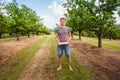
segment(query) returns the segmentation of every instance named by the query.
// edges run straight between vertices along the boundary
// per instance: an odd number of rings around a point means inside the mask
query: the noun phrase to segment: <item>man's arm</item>
[[[69,27],[68,33],[68,37],[69,35],[68,43],[71,39],[71,29]]]
[[[68,43],[71,39],[71,32],[67,35],[69,35]]]
[[[58,34],[56,31],[56,39],[59,44]]]

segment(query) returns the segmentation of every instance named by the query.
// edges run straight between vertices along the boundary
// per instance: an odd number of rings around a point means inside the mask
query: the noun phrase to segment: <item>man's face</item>
[[[66,20],[65,19],[61,19],[60,22],[61,26],[65,26],[66,22]]]

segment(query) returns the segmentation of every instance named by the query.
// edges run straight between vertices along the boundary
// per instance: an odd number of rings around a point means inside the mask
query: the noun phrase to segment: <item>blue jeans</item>
[[[70,48],[69,44],[65,44],[67,45],[58,45],[58,57],[61,57],[62,55],[64,49],[64,51],[67,57],[70,57]]]

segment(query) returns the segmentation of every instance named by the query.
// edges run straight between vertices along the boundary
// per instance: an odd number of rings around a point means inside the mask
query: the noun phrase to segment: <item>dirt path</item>
[[[117,51],[109,49],[105,49],[95,48],[97,47],[90,45],[92,44],[85,43],[82,41],[76,40],[72,40],[71,43],[71,50],[75,55],[78,61],[82,64],[89,70],[94,74],[95,80],[120,80],[120,51]]]
[[[33,43],[42,37],[43,36],[36,36],[34,37],[21,39],[20,41],[13,40],[5,42],[0,42],[0,64],[4,63],[8,58],[10,58],[11,55],[14,55],[18,52],[23,49],[25,49],[31,46],[32,46]]]
[[[51,57],[50,53],[52,53],[50,51],[52,47],[51,42],[49,42],[51,36],[50,35],[42,45],[40,49],[39,51],[38,49],[38,51],[35,55],[31,61],[28,65],[26,69],[23,74],[19,80],[49,80],[51,79],[47,79],[47,72],[46,74],[45,69],[46,63],[47,65],[50,61],[49,60],[50,55]]]

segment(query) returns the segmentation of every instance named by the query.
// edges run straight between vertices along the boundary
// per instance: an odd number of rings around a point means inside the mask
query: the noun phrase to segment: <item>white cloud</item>
[[[66,13],[66,9],[64,8],[63,8],[62,4],[58,4],[58,2],[57,1],[53,1],[51,5],[48,6],[49,9],[52,10],[55,15],[64,16],[64,13]]]
[[[60,17],[64,17],[64,12],[65,14],[66,10],[67,9],[63,8],[62,3],[66,0],[55,0],[51,3],[53,4],[48,5],[48,9],[50,12],[49,11],[46,15],[45,13],[43,16],[40,17],[44,18],[43,23],[49,28],[53,29],[55,27],[56,23],[59,23],[59,19]]]
[[[48,15],[44,15],[40,17],[44,18],[43,21],[43,22],[48,28],[53,29],[55,27],[56,21],[53,17],[51,17]]]
[[[49,5],[48,6],[48,11],[49,9],[48,13],[42,15],[42,16],[40,17],[45,19],[42,21],[48,28],[53,29],[55,27],[56,23],[59,24],[59,20],[61,17],[65,17],[64,14],[65,13],[67,12],[65,8],[63,8],[62,3],[63,3],[67,0],[53,0],[53,2]]]

